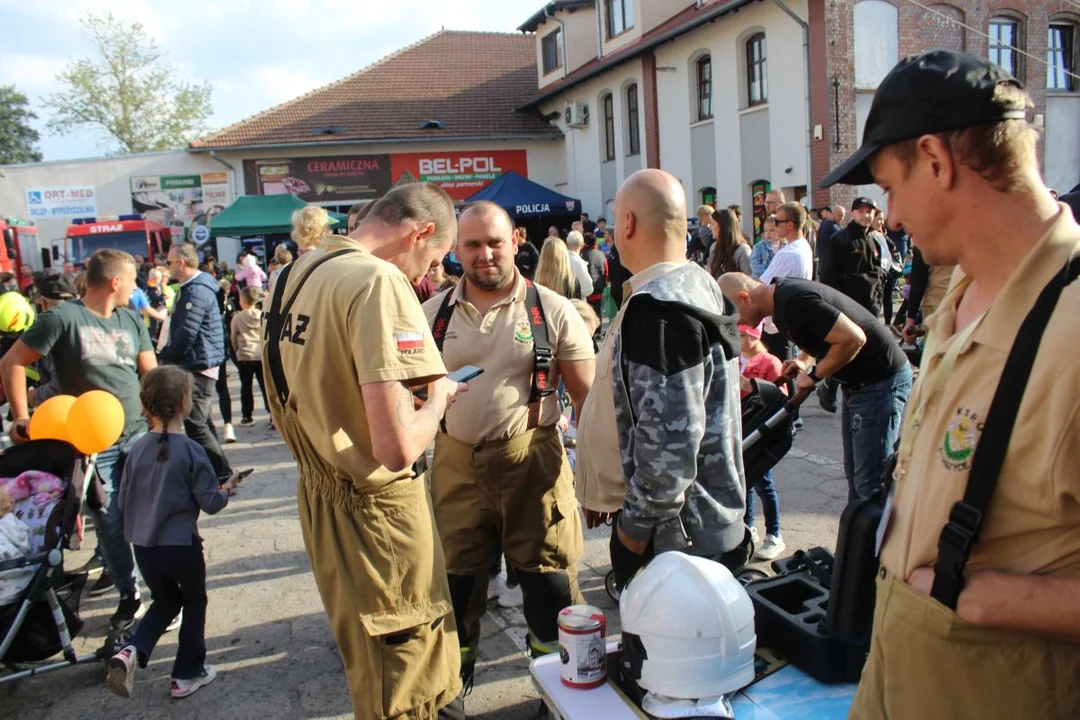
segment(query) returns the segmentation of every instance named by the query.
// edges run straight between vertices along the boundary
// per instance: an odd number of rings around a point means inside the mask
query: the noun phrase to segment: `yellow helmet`
[[[21,333],[31,326],[35,318],[35,312],[30,302],[19,292],[8,292],[0,295],[0,333]]]

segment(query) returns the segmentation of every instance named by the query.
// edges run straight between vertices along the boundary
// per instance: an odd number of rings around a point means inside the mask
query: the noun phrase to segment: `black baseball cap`
[[[77,297],[77,290],[73,281],[59,273],[38,273],[34,279],[34,283],[40,295],[46,298],[54,300],[69,300]]]
[[[1026,117],[1026,108],[1021,104],[1006,106],[991,101],[996,87],[1001,82],[1023,87],[1011,74],[985,59],[967,53],[938,50],[906,58],[891,70],[876,90],[866,122],[861,146],[854,154],[819,182],[821,189],[835,184],[864,185],[875,183],[869,165],[870,157],[884,146],[925,135]]]
[[[851,207],[852,211],[865,207],[872,207],[875,211],[879,209],[875,201],[870,198],[861,195],[854,200]]]

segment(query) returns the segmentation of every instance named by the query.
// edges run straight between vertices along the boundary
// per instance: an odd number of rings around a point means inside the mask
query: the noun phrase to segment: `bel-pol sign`
[[[35,219],[95,216],[97,211],[95,186],[86,185],[82,186],[48,187],[27,188],[26,197],[29,217]]]

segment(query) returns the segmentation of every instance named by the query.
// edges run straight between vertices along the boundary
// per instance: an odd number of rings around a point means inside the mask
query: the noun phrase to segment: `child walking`
[[[253,380],[257,380],[261,391],[265,409],[270,413],[265,387],[261,361],[262,347],[262,334],[260,324],[260,312],[257,305],[262,297],[261,289],[249,286],[240,293],[240,303],[241,311],[233,317],[230,329],[230,339],[235,355],[241,382],[241,394],[242,426],[249,427],[255,423],[252,418],[254,407]],[[272,418],[269,427],[273,427]]]
[[[782,363],[777,357],[769,353],[761,338],[761,329],[739,324],[743,365],[742,375],[748,379],[759,379],[774,383],[782,376]],[[766,528],[766,539],[756,554],[757,559],[772,560],[778,557],[786,548],[780,532],[780,513],[778,495],[773,478],[773,471],[771,468],[754,487],[762,502]],[[745,521],[749,527],[752,537],[757,542],[757,531],[754,525],[754,494],[747,491]]]
[[[141,382],[141,401],[151,426],[150,432],[135,443],[124,467],[119,499],[125,520],[125,539],[133,545],[136,561],[154,600],[128,645],[108,661],[108,688],[118,696],[131,697],[136,666],[145,667],[154,647],[172,620],[183,611],[177,650],[171,676],[171,696],[175,699],[187,697],[216,678],[215,666],[205,664],[205,626],[206,612],[205,563],[196,524],[200,510],[213,515],[225,507],[239,476],[235,476],[220,486],[204,449],[186,436],[183,422],[192,409],[191,375],[177,366],[161,366],[147,373]]]

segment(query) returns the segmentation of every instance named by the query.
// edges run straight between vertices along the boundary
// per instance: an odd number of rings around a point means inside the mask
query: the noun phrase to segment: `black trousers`
[[[626,548],[618,538],[617,528],[621,510],[613,516],[609,550],[617,588],[621,591],[637,572],[646,566],[656,555],[653,543],[651,539],[645,552],[639,555]],[[724,565],[734,572],[746,565],[750,559],[751,539],[748,527],[746,528],[743,541],[739,546],[712,559]]]
[[[232,408],[231,397],[228,390],[227,361],[219,367],[218,378],[215,387],[224,424],[232,424]]]
[[[192,396],[193,405],[191,413],[184,423],[187,435],[205,449],[216,474],[220,481],[227,480],[232,475],[232,470],[221,448],[211,416],[213,400],[216,393],[216,381],[198,372],[192,372],[193,381]]]
[[[205,580],[205,566],[201,541],[195,537],[191,546],[134,547],[134,554],[143,578],[152,594],[151,606],[137,628],[131,642],[137,649],[140,665],[145,667],[157,643],[172,620],[183,610],[183,617],[179,632],[177,652],[172,671],[172,679],[192,679],[201,676],[206,656],[205,629],[207,600]]]
[[[265,408],[269,413],[269,406],[267,398],[261,361],[236,361],[241,383],[241,401],[242,419],[251,419],[254,409],[253,380],[257,380],[262,396]]]

